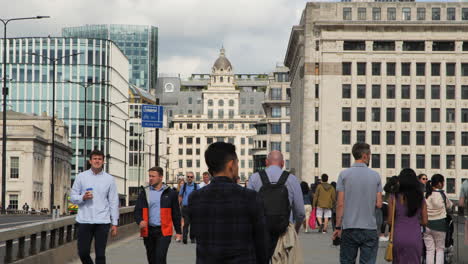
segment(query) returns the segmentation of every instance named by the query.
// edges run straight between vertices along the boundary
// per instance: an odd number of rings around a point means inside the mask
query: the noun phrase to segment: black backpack
[[[284,170],[276,184],[271,184],[265,171],[263,169],[259,174],[262,182],[262,186],[259,191],[259,197],[263,204],[265,218],[267,229],[271,234],[279,236],[286,232],[289,222],[291,208],[288,194],[288,190],[285,184],[290,173]]]

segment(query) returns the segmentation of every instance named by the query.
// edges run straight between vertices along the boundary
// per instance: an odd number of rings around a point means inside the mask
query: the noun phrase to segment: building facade
[[[42,208],[49,208],[50,204],[51,166],[52,134],[51,130],[52,118],[44,115],[40,116],[9,111],[7,113],[7,160],[6,205],[15,210],[22,210],[22,206],[26,203],[32,208],[38,211]],[[54,205],[59,205],[62,213],[67,212],[67,205],[70,186],[70,179],[72,151],[69,140],[68,128],[60,119],[56,123],[55,145],[54,180]]]
[[[351,147],[356,142],[366,142],[371,144],[372,158],[370,166],[381,174],[384,183],[386,177],[397,175],[402,168],[412,167],[418,173],[436,174],[441,173],[447,177],[446,188],[449,195],[453,196],[458,192],[463,179],[468,179],[468,83],[468,40],[462,33],[468,29],[468,3],[444,2],[367,2],[325,3],[313,2],[307,4],[299,25],[293,27],[285,59],[285,65],[289,67],[292,91],[291,127],[292,167],[302,179],[312,183],[314,177],[326,172],[334,182],[340,171],[352,165]]]
[[[73,179],[76,174],[88,168],[88,154],[95,148],[103,150],[106,155],[106,170],[116,177],[119,193],[123,194],[124,172],[124,145],[122,141],[125,132],[122,125],[111,119],[111,115],[128,117],[128,60],[118,47],[112,41],[93,39],[65,38],[42,38],[13,38],[7,40],[7,74],[2,73],[0,78],[7,77],[9,81],[8,105],[14,111],[39,115],[45,112],[51,115],[53,98],[53,64],[46,57],[52,59],[59,58],[56,63],[55,84],[55,94],[56,118],[63,120],[70,129],[69,137],[73,151],[71,163],[71,178]],[[3,54],[3,42],[0,41],[0,54]],[[0,63],[4,59],[0,55]]]
[[[158,28],[153,26],[133,25],[120,25],[113,24],[109,25],[90,25],[62,28],[62,37],[89,38],[111,40],[116,43],[127,57],[129,61],[129,79],[131,84],[144,89],[148,91],[156,87],[156,83],[158,74]]]

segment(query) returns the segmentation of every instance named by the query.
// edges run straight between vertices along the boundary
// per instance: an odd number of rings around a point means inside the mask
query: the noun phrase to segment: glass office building
[[[3,43],[0,39],[0,62],[1,66],[0,79],[6,76],[9,88],[8,103],[9,109],[19,112],[41,115],[44,111],[50,116],[52,111],[53,93],[53,63],[43,57],[56,59],[55,90],[55,107],[56,117],[63,120],[69,128],[69,134],[73,150],[72,167],[72,177],[87,168],[87,155],[92,150],[97,148],[109,154],[106,158],[107,163],[112,165],[107,168],[109,172],[118,178],[123,178],[124,158],[125,149],[122,141],[125,132],[122,124],[115,123],[108,118],[113,115],[128,118],[128,60],[121,51],[112,41],[93,39],[65,38],[12,38],[7,40],[7,73],[3,74]]]
[[[106,39],[111,40],[117,44],[128,58],[130,64],[129,69],[130,83],[136,86],[144,89],[148,91],[156,87],[158,62],[157,58],[158,54],[158,28],[152,26],[130,25],[87,25],[83,26],[62,28],[62,37],[74,37],[87,38]]]

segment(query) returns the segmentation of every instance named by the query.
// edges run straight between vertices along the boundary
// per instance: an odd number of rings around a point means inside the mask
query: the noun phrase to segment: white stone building
[[[302,179],[312,183],[314,177],[326,172],[334,182],[340,171],[352,164],[351,147],[356,141],[364,141],[372,145],[372,156],[371,167],[380,173],[385,184],[385,178],[398,174],[402,168],[411,167],[418,173],[426,173],[430,176],[436,173],[441,173],[446,176],[447,193],[453,197],[459,191],[462,181],[468,178],[468,38],[465,33],[468,28],[468,2],[346,2],[338,3],[312,2],[307,4],[299,24],[293,27],[284,63],[290,70],[292,92],[291,127],[292,167]]]

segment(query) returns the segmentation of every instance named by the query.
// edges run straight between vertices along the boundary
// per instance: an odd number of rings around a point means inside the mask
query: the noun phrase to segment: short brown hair
[[[164,174],[164,172],[162,168],[157,166],[151,168],[147,171],[149,172],[153,171],[158,172],[159,176],[161,176],[161,178]]]
[[[359,142],[354,144],[352,150],[352,154],[356,161],[361,159],[363,154],[369,154],[370,152],[370,145],[366,143]]]
[[[102,156],[103,160],[105,157],[103,151],[96,149],[95,149],[90,153],[89,158],[91,160],[93,156]]]

